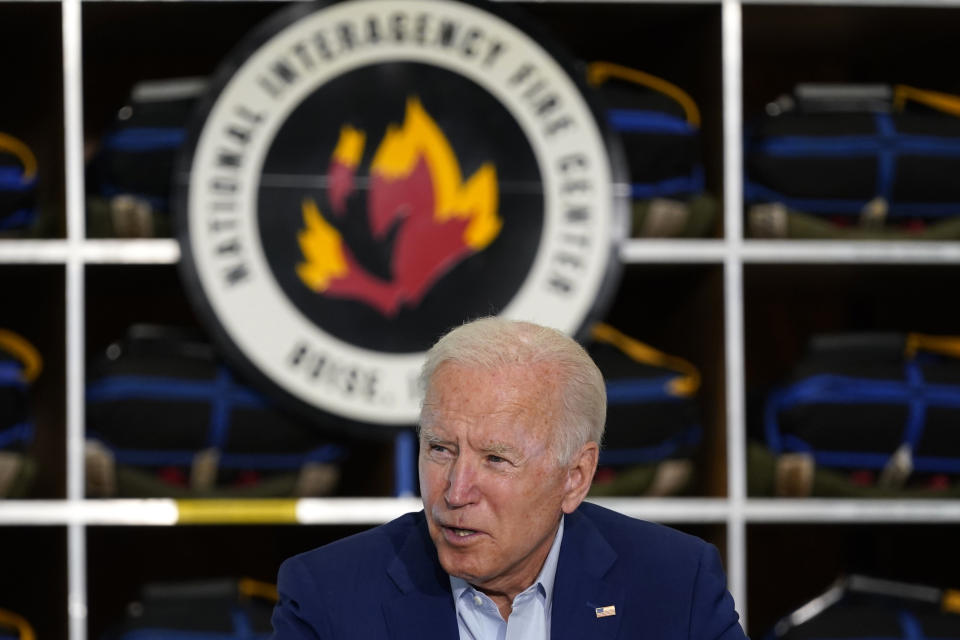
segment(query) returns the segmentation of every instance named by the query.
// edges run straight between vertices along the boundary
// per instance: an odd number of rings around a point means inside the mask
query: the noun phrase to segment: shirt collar
[[[538,586],[544,596],[547,603],[552,602],[552,595],[559,558],[560,549],[564,528],[564,518],[562,517],[551,548],[540,572],[533,584]],[[454,576],[449,576],[454,599],[459,600],[468,590],[471,594],[474,589],[471,585],[461,578]]]
[[[560,549],[564,528],[564,517],[561,517],[559,527],[552,546],[545,561],[544,565],[536,581],[542,587],[547,603],[552,602],[552,595],[559,558]]]

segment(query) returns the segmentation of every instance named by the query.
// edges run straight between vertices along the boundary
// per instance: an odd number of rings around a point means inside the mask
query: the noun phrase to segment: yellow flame
[[[305,228],[298,233],[298,242],[306,261],[297,264],[297,272],[301,280],[314,291],[322,292],[328,288],[330,281],[344,276],[349,269],[344,255],[342,238],[339,232],[325,220],[313,199],[307,198],[302,202],[302,211]]]
[[[338,143],[333,153],[333,159],[349,167],[353,168],[359,165],[365,144],[366,137],[365,133],[349,125],[344,125],[341,129]]]
[[[495,166],[485,162],[464,184],[457,157],[442,131],[416,98],[408,98],[403,127],[390,126],[375,154],[371,168],[389,178],[398,179],[407,176],[413,169],[421,156],[425,157],[432,176],[435,204],[435,219],[441,222],[456,218],[470,220],[463,236],[467,245],[476,250],[484,249],[500,232],[502,221],[497,214],[498,196]]]

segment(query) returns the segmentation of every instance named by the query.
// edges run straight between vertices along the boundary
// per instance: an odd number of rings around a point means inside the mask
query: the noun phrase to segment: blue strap
[[[27,385],[23,379],[23,367],[18,362],[8,361],[0,361],[0,387],[12,387],[25,389]]]
[[[233,622],[235,637],[238,639],[248,640],[256,637],[247,613],[239,607],[234,607],[231,611],[231,618]]]
[[[186,138],[185,129],[172,127],[135,127],[117,131],[106,136],[103,141],[103,147],[111,150],[139,152],[178,148],[183,144]]]
[[[908,385],[912,393],[909,403],[909,411],[903,441],[914,451],[922,436],[925,422],[927,404],[923,395],[924,379],[921,369],[915,359],[911,359],[905,365],[905,372]]]
[[[880,470],[886,467],[890,459],[890,453],[875,453],[855,451],[815,451],[812,445],[798,437],[790,434],[785,434],[782,439],[781,448],[775,451],[779,453],[785,451],[809,453],[818,465],[829,467],[857,469],[871,469]],[[914,472],[923,473],[960,473],[960,458],[952,458],[929,456],[914,456],[912,460]]]
[[[906,611],[899,611],[898,616],[903,634],[904,640],[924,640],[925,637],[917,619],[913,615]]]
[[[640,464],[659,461],[668,458],[684,448],[699,445],[702,435],[702,430],[699,425],[695,425],[681,433],[655,446],[639,448],[607,449],[602,449],[599,456],[599,464],[604,465],[615,465]]]
[[[951,157],[960,156],[960,138],[944,138],[897,133],[894,129],[888,114],[879,114],[877,122],[880,131],[873,134],[828,136],[778,136],[766,138],[748,143],[751,151],[758,151],[774,157],[877,157],[881,152],[890,151],[898,155],[906,154]]]
[[[18,423],[4,430],[0,431],[0,449],[8,447],[16,443],[28,443],[32,441],[34,433],[34,427],[33,422],[24,422]]]
[[[232,379],[226,369],[221,367],[218,371],[214,382],[215,390],[211,403],[211,408],[209,421],[208,446],[219,449],[223,448],[227,437],[230,423],[230,414],[232,407],[232,399],[231,394],[233,386]]]
[[[703,167],[697,164],[688,176],[680,176],[668,178],[658,182],[646,183],[631,183],[631,197],[635,199],[651,199],[657,197],[675,196],[681,194],[693,194],[703,192],[705,187]]]
[[[785,400],[788,393],[788,389],[777,389],[772,391],[768,394],[766,403],[764,407],[764,432],[768,448],[775,454],[780,454],[785,450],[780,436],[779,419],[778,413],[785,405]]]
[[[888,203],[892,201],[892,190],[895,173],[897,157],[897,133],[891,115],[884,113],[877,113],[875,118],[880,144],[878,155],[876,187],[876,195],[885,199]]]
[[[29,226],[35,221],[37,214],[36,210],[32,209],[20,209],[0,218],[0,229],[4,230],[24,227]]]
[[[698,130],[684,119],[662,112],[631,109],[610,109],[606,111],[608,125],[616,131],[622,133],[650,133],[687,136],[694,136]]]
[[[99,379],[89,384],[86,393],[87,401],[92,404],[129,399],[192,400],[212,402],[220,391],[221,382],[219,377],[213,381],[195,380],[155,376],[111,376]],[[229,391],[231,405],[252,408],[264,408],[268,405],[261,395],[246,387],[234,384]]]
[[[0,191],[15,192],[26,192],[32,190],[36,187],[37,180],[35,177],[28,180],[24,179],[23,169],[16,167],[6,167],[0,167]]]
[[[868,404],[894,404],[907,405],[919,395],[927,405],[946,408],[960,408],[960,387],[943,384],[925,384],[914,389],[909,382],[894,380],[874,380],[827,374],[823,374],[807,378],[789,387],[777,396],[780,408],[788,408],[797,404],[840,404],[845,403]]]
[[[395,459],[394,470],[394,491],[396,497],[408,497],[416,494],[417,476],[414,463],[418,444],[416,435],[412,430],[403,429],[394,438],[394,455]]]
[[[747,203],[770,202],[780,202],[789,208],[804,212],[859,216],[869,200],[865,199],[815,198],[805,198],[789,196],[760,184],[747,180],[744,184],[744,198]],[[914,217],[943,218],[960,215],[960,202],[889,202],[888,218]]]
[[[786,451],[805,451],[814,453],[811,446],[795,436],[780,434],[779,413],[785,409],[802,404],[899,404],[908,406],[908,415],[904,430],[904,441],[915,449],[922,436],[928,407],[960,408],[960,388],[950,385],[925,383],[918,363],[911,361],[906,364],[906,381],[890,380],[871,380],[826,374],[807,378],[787,388],[770,393],[764,412],[764,429],[770,450],[776,454]],[[863,454],[851,452],[821,452],[815,454],[816,459],[831,466],[863,466],[871,468],[883,468],[890,454]],[[950,459],[926,457],[914,459],[914,469],[918,471],[926,470],[941,471],[960,469],[960,465],[947,464],[937,468],[931,468]],[[874,455],[884,458],[879,466]]]

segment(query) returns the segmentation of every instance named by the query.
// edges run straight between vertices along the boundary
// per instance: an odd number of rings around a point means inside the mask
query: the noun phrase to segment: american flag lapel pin
[[[609,606],[599,607],[595,608],[595,613],[597,618],[602,618],[616,615],[616,609],[614,605],[607,605]]]

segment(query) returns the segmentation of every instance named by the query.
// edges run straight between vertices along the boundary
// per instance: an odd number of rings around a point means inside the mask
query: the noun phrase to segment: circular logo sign
[[[241,53],[218,74],[181,162],[177,182],[184,273],[193,298],[238,366],[304,405],[358,423],[407,426],[417,420],[420,398],[416,383],[424,353],[443,332],[468,319],[493,313],[553,326],[573,335],[582,334],[619,273],[616,248],[625,231],[624,201],[615,194],[615,168],[605,138],[578,79],[541,44],[510,21],[475,5],[447,0],[354,0],[334,5],[298,5],[267,22],[241,46]]]

